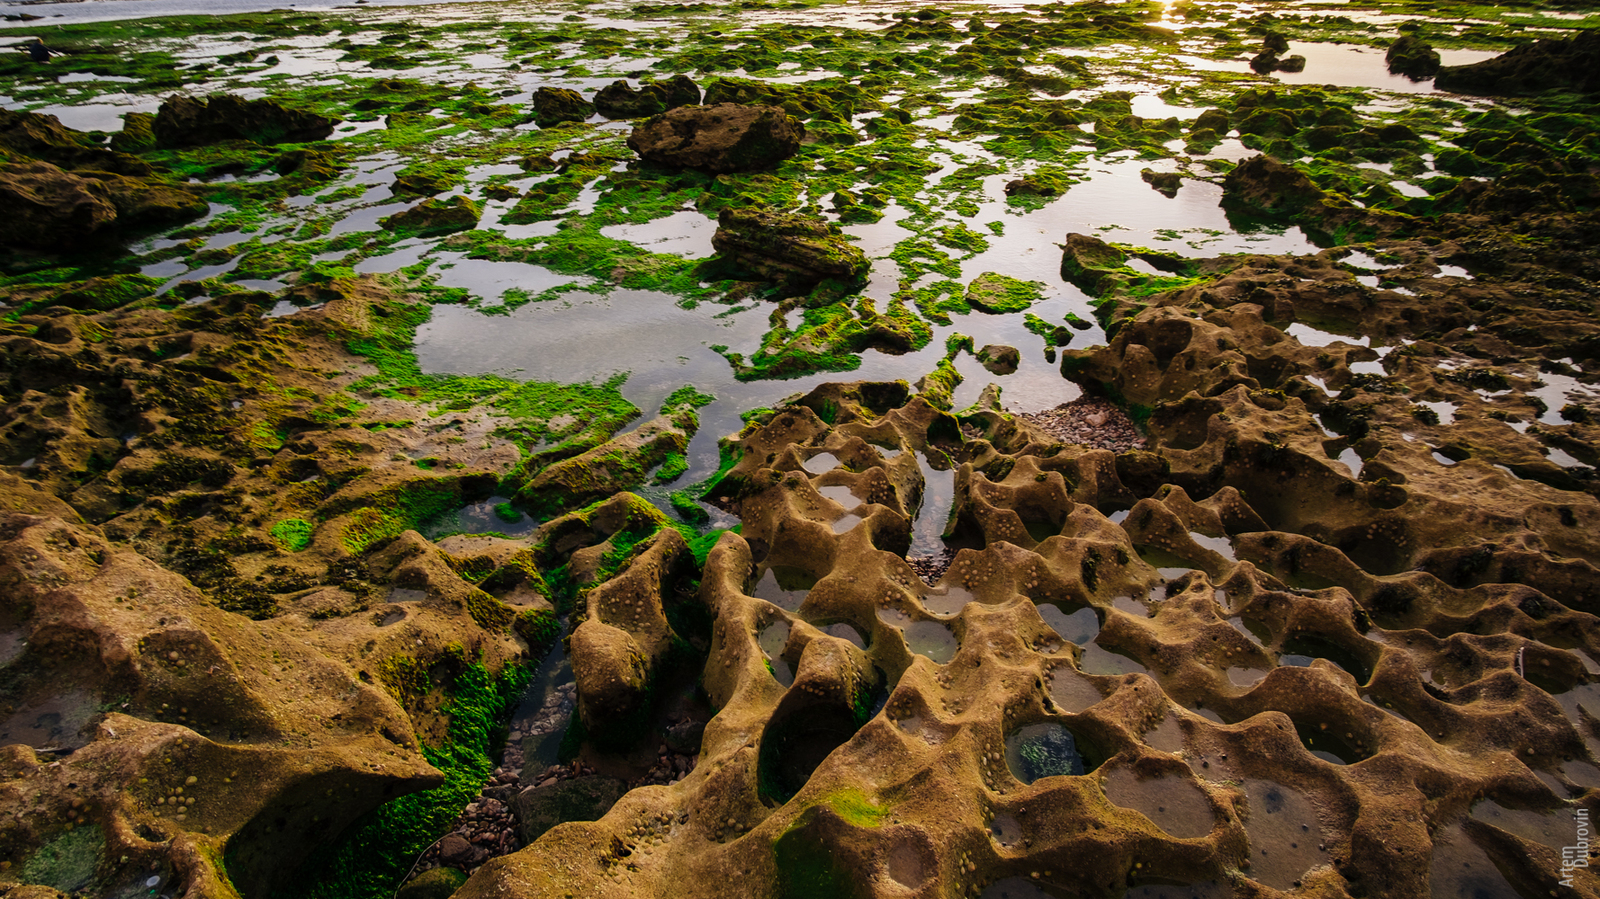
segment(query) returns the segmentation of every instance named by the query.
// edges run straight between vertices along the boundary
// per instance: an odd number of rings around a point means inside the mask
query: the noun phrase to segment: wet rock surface
[[[1436,75],[1439,71],[1441,64],[1441,57],[1433,47],[1414,35],[1404,34],[1392,44],[1384,54],[1389,71],[1420,79]]]

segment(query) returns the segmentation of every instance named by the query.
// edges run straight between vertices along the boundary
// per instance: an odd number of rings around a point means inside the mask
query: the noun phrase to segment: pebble
[[[1137,427],[1119,407],[1104,398],[1081,397],[1077,400],[1040,412],[1015,414],[1051,436],[1068,443],[1109,450],[1116,453],[1143,448],[1146,442]]]

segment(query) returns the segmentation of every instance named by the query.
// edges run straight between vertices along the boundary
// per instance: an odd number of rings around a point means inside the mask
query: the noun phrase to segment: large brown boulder
[[[715,174],[765,169],[795,154],[805,134],[804,125],[778,107],[720,104],[715,106],[678,108],[652,118],[636,127],[628,140],[628,146],[647,161],[669,167],[697,169]]]
[[[157,145],[164,148],[208,145],[230,140],[247,140],[262,144],[299,143],[325,139],[331,134],[337,120],[315,113],[291,108],[271,99],[247,100],[234,95],[222,94],[203,99],[180,96],[169,97],[159,108],[152,128]]]
[[[183,188],[157,181],[107,173],[74,174],[44,161],[0,166],[0,206],[8,211],[0,222],[0,244],[35,248],[69,248],[116,228],[139,227],[181,221],[205,213],[207,204]]]
[[[1438,89],[1461,93],[1497,96],[1527,94],[1553,89],[1589,93],[1600,92],[1600,32],[1585,32],[1569,39],[1546,39],[1519,46],[1497,57],[1471,65],[1439,68],[1435,84]]]
[[[862,252],[823,220],[803,215],[755,209],[725,208],[719,216],[719,227],[712,240],[713,246],[722,257],[720,263],[732,277],[775,282],[801,293],[827,278],[853,285],[865,283],[871,264]]]
[[[48,163],[37,162],[0,166],[0,202],[9,212],[0,222],[0,243],[11,245],[44,246],[73,241],[107,228],[116,220],[116,209],[95,182],[67,173]]]

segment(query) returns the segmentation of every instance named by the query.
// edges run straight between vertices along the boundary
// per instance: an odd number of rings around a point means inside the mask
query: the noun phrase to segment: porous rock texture
[[[721,103],[707,106],[684,106],[651,118],[635,127],[628,139],[628,147],[646,161],[673,168],[695,169],[715,174],[761,170],[795,154],[806,134],[804,124],[778,107]]]
[[[1392,239],[1362,248],[1384,260],[1383,287],[1364,282],[1350,246],[1297,257],[1240,256],[1188,261],[1197,283],[1147,295],[1117,249],[1069,239],[1066,255],[1098,292],[1108,345],[1063,353],[1063,374],[1118,397],[1146,420],[1144,445],[1117,452],[1054,436],[999,407],[994,393],[956,414],[938,376],[918,395],[902,382],[823,385],[754,420],[724,446],[733,463],[707,494],[742,524],[720,538],[701,571],[699,599],[714,622],[702,681],[714,707],[696,766],[678,783],[631,790],[600,821],[559,824],[521,852],[489,863],[462,887],[461,897],[670,895],[795,896],[1122,895],[1172,883],[1197,896],[1594,895],[1600,882],[1588,867],[1562,868],[1578,814],[1599,811],[1600,523],[1593,414],[1600,392],[1566,380],[1566,412],[1552,420],[1537,377],[1572,378],[1573,370],[1545,360],[1595,358],[1595,328],[1567,297],[1588,256],[1538,254],[1493,232],[1488,219],[1466,212],[1443,223],[1458,238]],[[932,584],[906,558],[915,521],[935,488],[953,493],[943,537],[955,556]],[[659,590],[641,590],[642,621],[656,621]]]
[[[184,96],[173,96],[162,103],[151,126],[157,145],[166,148],[200,146],[231,140],[247,140],[262,144],[295,143],[322,140],[330,135],[337,120],[317,113],[292,108],[272,99],[246,99],[232,94],[220,94],[201,99]]]
[[[20,315],[0,333],[0,439],[7,471],[0,479],[0,720],[0,868],[12,880],[70,847],[83,867],[83,882],[50,881],[99,896],[141,891],[154,870],[165,892],[186,897],[264,896],[297,873],[284,859],[302,859],[328,844],[366,811],[444,779],[422,752],[447,742],[456,677],[470,664],[498,672],[544,649],[527,625],[550,608],[514,554],[451,556],[416,532],[413,506],[427,498],[451,505],[509,475],[520,458],[514,446],[488,439],[487,428],[465,443],[451,439],[466,419],[403,400],[372,397],[370,412],[405,424],[372,432],[348,417],[325,415],[368,366],[344,347],[406,303],[373,280],[347,279],[307,290],[325,305],[290,318],[263,318],[273,296],[236,290],[198,307],[112,306],[160,282],[115,276],[51,288],[60,302],[28,312],[42,297],[14,287],[4,298]],[[418,469],[407,452],[440,459],[438,474]],[[287,520],[304,528],[290,538],[273,525]]]

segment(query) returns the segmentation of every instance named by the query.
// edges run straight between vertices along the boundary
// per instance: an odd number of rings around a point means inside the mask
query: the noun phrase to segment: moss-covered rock
[[[82,170],[140,176],[149,175],[152,170],[148,164],[130,155],[114,143],[110,150],[100,145],[93,135],[66,128],[54,115],[0,109],[0,149],[14,157],[44,161],[67,170]],[[133,125],[136,134],[140,126],[137,121]]]
[[[111,136],[110,145],[113,150],[125,153],[140,153],[153,148],[156,142],[154,132],[155,115],[150,113],[130,112],[123,115],[123,128]]]
[[[576,91],[564,88],[542,87],[535,91],[532,100],[535,111],[535,118],[540,127],[551,127],[559,124],[585,121],[596,113],[596,106]]]
[[[965,299],[969,305],[982,311],[995,314],[1006,314],[1024,311],[1043,297],[1043,285],[1037,282],[1022,280],[994,272],[986,272],[981,274],[968,285]]]
[[[401,233],[418,234],[438,234],[475,228],[482,214],[477,203],[464,196],[457,195],[444,200],[429,198],[410,208],[380,220],[379,224],[386,229]]]
[[[260,144],[299,143],[326,139],[332,132],[337,120],[320,114],[293,108],[273,99],[248,100],[232,94],[217,94],[205,99],[182,96],[171,97],[162,103],[151,126],[156,145],[166,148],[202,146],[232,140],[247,140]]]
[[[1473,65],[1440,67],[1435,83],[1438,89],[1463,93],[1499,96],[1523,95],[1549,90],[1565,90],[1591,94],[1600,93],[1600,31],[1586,30],[1569,39],[1554,38],[1537,40],[1517,47],[1500,56]]]
[[[1128,257],[1124,252],[1090,235],[1074,233],[1067,235],[1060,269],[1062,278],[1091,294],[1100,294],[1109,288],[1115,281],[1117,274],[1125,267]]]
[[[0,221],[0,244],[43,249],[67,249],[118,230],[178,222],[203,214],[208,206],[191,192],[158,180],[104,173],[73,174],[46,162],[0,164],[0,203],[8,212]]]
[[[643,82],[636,91],[625,80],[618,80],[598,91],[593,102],[600,114],[613,119],[626,119],[657,115],[678,107],[699,104],[701,96],[700,88],[688,76],[680,74],[664,82]]]
[[[1387,48],[1385,57],[1388,70],[1394,73],[1402,74],[1417,80],[1422,80],[1437,74],[1441,65],[1441,57],[1434,48],[1413,34],[1403,34]]]

